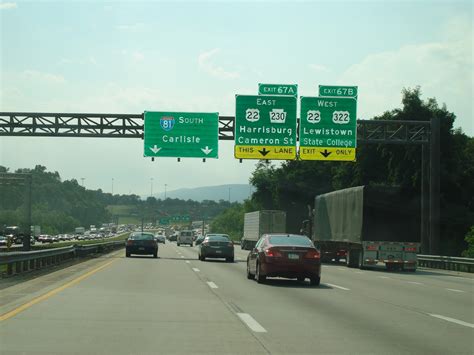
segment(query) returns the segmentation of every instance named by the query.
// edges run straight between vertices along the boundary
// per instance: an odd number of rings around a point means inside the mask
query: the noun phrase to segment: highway
[[[159,259],[140,256],[125,259],[123,250],[20,282],[1,280],[0,331],[0,354],[34,353],[57,354],[80,353],[131,354],[392,354],[474,354],[474,280],[473,275],[425,269],[412,273],[404,273],[350,269],[340,265],[323,265],[321,285],[317,288],[294,280],[270,279],[263,285],[247,279],[245,273],[247,252],[236,246],[236,263],[217,260],[197,261],[197,247],[177,247],[175,243],[160,244]]]

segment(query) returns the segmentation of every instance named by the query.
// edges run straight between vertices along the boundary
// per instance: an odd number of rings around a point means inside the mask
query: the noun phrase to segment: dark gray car
[[[224,258],[230,262],[234,262],[234,246],[228,235],[222,234],[212,234],[205,237],[202,243],[198,245],[198,256],[199,260],[204,261],[207,257],[216,258]]]

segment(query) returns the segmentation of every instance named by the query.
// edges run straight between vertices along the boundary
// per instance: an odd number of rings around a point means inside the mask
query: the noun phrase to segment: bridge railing
[[[3,266],[3,273],[8,276],[42,268],[57,264],[74,258],[87,256],[92,254],[105,253],[125,246],[125,241],[111,241],[102,243],[83,245],[74,245],[66,247],[54,248],[44,250],[32,251],[17,251],[0,253],[0,266]]]
[[[418,265],[422,267],[441,269],[474,273],[474,258],[455,257],[434,255],[418,255]]]

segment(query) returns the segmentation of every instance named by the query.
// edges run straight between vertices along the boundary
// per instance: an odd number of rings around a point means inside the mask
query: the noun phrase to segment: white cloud
[[[143,53],[136,51],[133,54],[132,52],[132,57],[136,62],[144,60],[145,57]]]
[[[328,70],[328,68],[326,66],[318,64],[309,64],[309,68],[314,71],[317,72],[327,72]]]
[[[117,30],[129,32],[138,32],[144,30],[146,27],[144,23],[135,23],[131,24],[127,24],[117,25],[116,28]]]
[[[467,32],[466,27],[458,24],[459,31],[455,34],[452,27],[445,41],[403,46],[397,50],[371,54],[360,62],[348,68],[338,80],[338,84],[359,85],[359,102],[358,106],[360,118],[370,118],[387,110],[400,106],[402,88],[413,88],[420,85],[424,98],[434,97],[438,100],[439,104],[446,103],[448,110],[453,111],[457,116],[455,127],[461,126],[466,133],[474,135],[473,114],[473,65],[472,48],[473,38],[472,25]]]
[[[209,51],[200,53],[198,57],[198,64],[200,69],[206,72],[212,76],[222,79],[236,79],[241,75],[237,72],[226,71],[223,67],[215,65],[213,62],[213,58],[216,54],[220,52],[220,48],[216,48]]]
[[[5,3],[0,3],[0,10],[5,10],[17,8],[17,4],[13,2],[7,2]]]
[[[50,73],[33,70],[26,70],[22,72],[22,77],[28,80],[42,81],[43,82],[51,84],[61,84],[65,83],[65,79],[63,76]]]

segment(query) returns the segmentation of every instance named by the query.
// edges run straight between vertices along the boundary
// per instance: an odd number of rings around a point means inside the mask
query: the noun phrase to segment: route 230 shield
[[[173,129],[175,122],[175,121],[174,117],[167,116],[169,117],[162,117],[160,120],[160,126],[166,131],[170,131]]]

